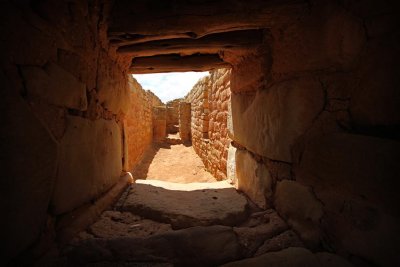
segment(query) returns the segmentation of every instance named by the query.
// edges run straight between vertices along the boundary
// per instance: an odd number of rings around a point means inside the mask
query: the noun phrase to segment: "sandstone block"
[[[272,194],[272,180],[270,175],[265,165],[257,162],[255,160],[250,153],[244,150],[237,150],[235,158],[236,163],[235,174],[237,181],[238,187],[237,185],[238,190],[242,191],[258,206],[263,209],[269,208],[271,199],[270,198]]]
[[[291,267],[301,267],[305,266],[310,267],[350,267],[352,266],[349,262],[342,258],[334,254],[328,253],[318,253],[314,254],[310,251],[304,248],[296,247],[292,247],[276,252],[267,253],[257,257],[246,259],[239,261],[233,262],[223,265],[223,267],[245,267],[250,266],[259,267],[268,266]]]
[[[86,110],[87,108],[86,86],[70,73],[65,70],[54,63],[48,63],[43,68],[34,66],[23,66],[21,69],[29,95],[30,94],[41,97],[50,103],[56,105],[73,109],[82,110]]]
[[[109,55],[104,52],[100,53],[98,66],[97,87],[99,102],[103,107],[115,114],[121,113],[126,114],[129,108],[129,95],[130,85],[129,81],[131,78],[120,69],[116,63],[109,58]]]
[[[316,198],[311,189],[297,182],[288,180],[283,180],[277,184],[275,195],[275,205],[276,209],[281,216],[286,219],[288,223],[300,236],[305,243],[309,246],[317,246],[320,241],[320,233],[319,228],[320,220],[323,214],[323,206]]]
[[[396,249],[394,249],[399,241],[400,234],[397,225],[398,218],[394,215],[398,213],[399,195],[395,189],[400,186],[399,181],[400,174],[398,169],[400,143],[397,141],[351,134],[331,134],[312,138],[314,139],[307,141],[304,150],[298,152],[302,154],[300,162],[296,164],[295,172],[297,180],[312,187],[316,195],[324,204],[324,227],[335,237],[331,241],[335,246],[339,247],[384,266],[395,266],[399,264]]]
[[[273,30],[273,36],[279,42],[274,42],[272,52],[273,63],[272,70],[274,74],[280,74],[325,69],[334,66],[339,69],[348,68],[354,64],[362,49],[365,41],[365,34],[362,21],[334,4],[316,4],[311,10],[308,16],[304,16],[300,21],[287,27],[284,32],[277,30]]]
[[[88,202],[108,190],[119,178],[122,170],[122,159],[121,136],[119,127],[115,121],[98,120],[94,121],[89,120],[78,117],[69,116],[66,132],[62,139],[60,145],[60,157],[57,180],[52,198],[52,205],[54,214],[61,214],[72,210]]]
[[[3,219],[1,223],[0,232],[4,245],[0,255],[3,263],[7,265],[8,261],[27,248],[34,242],[45,227],[49,203],[57,169],[58,151],[57,143],[28,106],[19,95],[15,94],[14,88],[9,87],[8,83],[0,72],[0,80],[5,87],[0,90],[0,121],[1,125],[0,136],[0,164],[2,172],[0,182],[1,198],[0,207]]]
[[[244,95],[232,94],[232,117],[228,121],[228,125],[230,132],[230,137],[251,151],[263,156],[276,160],[291,162],[291,149],[297,138],[303,134],[311,125],[314,119],[323,108],[324,98],[323,92],[318,81],[310,78],[303,78],[286,81],[275,85],[267,90],[258,91],[255,95]]]
[[[227,182],[209,183],[194,183],[185,185],[168,182],[147,180],[138,182],[134,184],[122,208],[126,211],[141,215],[143,217],[171,224],[174,229],[188,228],[194,226],[201,226],[217,224],[233,226],[243,221],[247,215],[247,201],[245,197],[241,195],[232,187]],[[169,200],[167,203],[165,199]]]

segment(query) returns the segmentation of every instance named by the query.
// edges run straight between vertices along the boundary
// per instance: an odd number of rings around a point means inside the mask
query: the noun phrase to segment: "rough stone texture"
[[[142,158],[145,152],[150,146],[153,140],[153,129],[152,108],[156,105],[163,104],[159,98],[149,91],[144,91],[139,83],[134,78],[130,77],[129,82],[130,93],[129,94],[129,99],[130,107],[126,115],[124,126],[124,134],[126,145],[124,159],[126,166],[124,167],[127,171],[131,171],[139,162]]]
[[[269,252],[279,251],[290,247],[304,247],[303,243],[295,232],[291,230],[288,230],[270,239],[265,240],[264,244],[258,248],[258,249],[254,256],[258,256]]]
[[[187,142],[191,140],[191,104],[186,102],[181,101],[179,104],[179,135],[182,141],[183,142]]]
[[[153,107],[153,138],[155,142],[160,142],[164,141],[167,135],[166,126],[166,107],[164,106],[155,106],[157,107]]]
[[[251,257],[263,243],[266,240],[268,240],[288,229],[288,226],[285,222],[275,211],[271,210],[266,211],[252,214],[250,220],[241,227],[235,227],[234,230],[238,237],[239,242],[243,249],[241,254],[245,257]]]
[[[186,184],[182,185],[173,183],[159,181],[149,182],[148,179],[146,183],[136,183],[132,188],[123,207],[123,210],[135,213],[147,218],[172,224],[174,229],[186,228],[192,226],[217,224],[228,225],[236,225],[245,219],[247,214],[247,201],[245,197],[237,193],[236,190],[227,183],[223,182],[222,188],[215,188],[212,183],[194,184],[195,188],[191,188],[191,184]],[[190,191],[183,191],[182,188],[189,188]],[[168,202],[164,201],[168,198]]]
[[[108,189],[117,181],[120,176],[122,168],[122,153],[120,128],[114,121],[98,120],[93,121],[74,116],[69,116],[67,129],[65,134],[60,143],[60,154],[57,180],[52,198],[52,207],[55,214],[66,213],[95,198]],[[83,168],[78,167],[84,164]]]
[[[5,242],[4,247],[9,248],[1,258],[3,263],[7,265],[11,258],[27,249],[35,248],[32,254],[39,257],[47,248],[42,242],[37,248],[34,243],[54,231],[54,224],[46,224],[54,220],[49,209],[49,196],[55,195],[54,188],[76,191],[80,190],[75,183],[77,177],[62,179],[64,173],[60,170],[65,166],[71,166],[67,173],[77,172],[100,176],[81,177],[83,182],[90,181],[95,188],[106,190],[112,185],[111,175],[106,182],[103,178],[112,170],[118,177],[122,169],[121,134],[119,129],[113,132],[115,143],[108,143],[110,150],[119,150],[110,161],[100,163],[104,158],[101,151],[91,154],[89,161],[76,163],[76,159],[82,159],[80,145],[87,140],[78,135],[74,143],[78,147],[71,147],[71,157],[61,159],[63,144],[58,149],[55,140],[62,142],[66,129],[71,129],[66,118],[68,113],[87,121],[103,119],[108,119],[117,127],[116,121],[121,122],[124,103],[120,96],[128,96],[115,92],[120,89],[109,88],[110,93],[100,101],[98,93],[101,85],[97,84],[100,76],[104,84],[108,78],[116,79],[121,84],[125,84],[127,80],[122,70],[123,60],[118,59],[109,49],[106,38],[105,17],[99,1],[84,1],[72,2],[63,0],[59,1],[22,2],[2,1],[0,8],[6,12],[1,17],[0,32],[8,38],[0,43],[2,52],[0,58],[1,74],[9,80],[9,86],[5,86],[6,94],[19,94],[5,107],[14,113],[7,114],[17,127],[21,121],[24,125],[14,133],[10,124],[8,137],[0,143],[10,145],[9,150],[1,150],[8,154],[7,159],[1,160],[13,174],[4,174],[12,179],[2,186],[2,203],[15,203],[12,209],[3,209],[2,216],[7,219],[9,227],[2,227],[1,236]],[[63,193],[65,197],[61,202],[68,202],[71,196]],[[93,173],[93,162],[99,165],[99,169]],[[74,202],[69,208],[76,207],[85,203]],[[58,169],[59,178],[55,179],[54,169]],[[115,161],[119,161],[119,169],[112,165]],[[20,110],[17,114],[13,109],[18,106]],[[112,78],[106,73],[114,73]],[[88,200],[85,195],[82,199]],[[9,234],[14,235],[8,239]],[[58,185],[61,180],[63,185]]]
[[[80,110],[87,110],[86,85],[81,82],[73,75],[54,63],[48,63],[43,68],[35,66],[23,66],[21,69],[24,79],[25,85],[29,94],[40,97],[52,104],[69,108]]]
[[[151,262],[171,262],[178,266],[216,266],[239,258],[240,254],[240,247],[238,243],[237,238],[231,227],[221,226],[202,227],[200,226],[166,233],[145,238],[124,238],[102,239],[88,239],[77,244],[65,252],[69,262],[72,265],[82,265],[89,262],[113,261],[138,262],[144,263]]]
[[[292,247],[276,252],[267,253],[257,257],[229,263],[221,266],[227,267],[242,266],[250,266],[259,267],[266,266],[293,267],[301,267],[305,266],[314,267],[351,267],[352,265],[344,259],[337,256],[333,254],[325,253],[320,253],[314,254],[308,250],[304,248]]]
[[[400,142],[377,138],[347,134],[332,134],[319,137],[309,141],[305,147],[301,159],[296,168],[297,179],[303,183],[313,187],[315,194],[324,204],[323,226],[326,232],[331,233],[330,237],[326,242],[384,266],[394,266],[398,264],[398,256],[395,248],[399,241],[400,234],[397,225],[396,215],[398,211],[399,196],[394,189],[399,185],[398,178],[400,174],[397,166],[400,159],[398,153]],[[377,244],[386,244],[389,246],[382,246]]]
[[[312,78],[304,78],[300,79],[295,79],[276,84],[266,90],[257,91],[255,95],[242,95],[232,94],[233,139],[237,142],[253,152],[271,159],[288,162],[292,162],[291,153],[291,149],[297,139],[308,129],[323,107],[324,101],[324,96],[323,91],[319,82]]]
[[[271,204],[272,200],[271,198],[272,194],[272,179],[270,175],[268,170],[264,164],[258,162],[254,159],[250,153],[245,150],[237,150],[235,158],[236,164],[236,170],[235,174],[237,181],[237,189],[244,192],[257,206],[263,209],[269,208]]]
[[[191,129],[192,133],[192,143],[196,152],[202,159],[207,169],[219,180],[226,179],[228,148],[231,140],[228,136],[227,122],[228,114],[228,105],[230,101],[230,77],[231,71],[228,69],[220,69],[210,72],[210,75],[203,78],[195,85],[185,98],[185,101],[190,102],[192,106],[192,125]]]
[[[157,222],[145,219],[131,213],[127,212],[109,211],[105,211],[99,220],[90,226],[88,230],[94,237],[99,238],[133,237],[145,237],[170,231],[172,230],[170,225]]]
[[[2,176],[0,184],[0,191],[3,199],[0,203],[0,208],[2,212],[2,218],[0,235],[5,245],[0,253],[2,261],[15,257],[20,251],[27,248],[38,237],[48,219],[46,214],[51,196],[51,190],[54,184],[56,174],[57,154],[57,144],[23,99],[9,88],[4,76],[0,72],[0,81],[5,85],[0,94],[0,121],[2,126],[0,132],[0,164],[2,171]]]
[[[229,182],[236,187],[237,187],[237,183],[238,183],[236,175],[236,154],[237,148],[236,148],[230,144],[228,149],[227,164],[227,181]]]
[[[323,213],[323,209],[322,205],[315,197],[311,189],[304,186],[294,181],[284,180],[277,184],[275,195],[275,206],[278,212],[299,235],[306,244],[311,247],[318,246],[321,238],[321,234],[319,228],[319,223]]]
[[[167,123],[167,133],[171,133],[173,134],[178,132],[179,130],[179,104],[182,99],[176,99],[166,103],[167,113],[166,117]]]
[[[332,2],[326,3],[316,3],[309,10],[310,13],[303,17],[298,21],[280,29],[272,30],[272,34],[275,41],[272,46],[272,59],[273,57],[272,72],[276,78],[289,73],[303,72],[328,68],[347,69],[351,67],[356,61],[362,50],[366,38],[362,20],[339,6]]]

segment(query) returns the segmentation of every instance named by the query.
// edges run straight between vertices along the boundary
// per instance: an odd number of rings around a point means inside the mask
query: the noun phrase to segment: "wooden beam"
[[[218,68],[230,67],[229,63],[224,62],[218,55],[214,54],[203,54],[187,56],[182,56],[175,54],[170,55],[166,55],[146,57],[137,57],[132,60],[132,64],[130,68],[130,73],[137,74],[150,73],[173,72],[198,71],[206,71]]]
[[[155,41],[120,47],[117,52],[121,54],[127,54],[134,57],[143,56],[148,56],[168,54],[181,54],[190,55],[198,53],[212,54],[216,54],[220,51],[225,50],[244,50],[254,48],[262,43],[263,34],[263,30],[248,30],[246,31],[237,31],[225,33],[213,34],[197,39],[178,39]]]
[[[212,1],[204,0],[186,1],[180,0],[172,1],[150,0],[116,0],[110,17],[109,32],[109,38],[114,39],[125,40],[124,36],[129,40],[129,35],[136,35],[135,42],[141,42],[141,37],[145,40],[150,36],[165,39],[163,36],[180,35],[186,35],[190,38],[198,38],[210,34],[238,30],[268,28],[285,23],[289,23],[293,22],[307,12],[308,8],[307,0],[228,0]]]

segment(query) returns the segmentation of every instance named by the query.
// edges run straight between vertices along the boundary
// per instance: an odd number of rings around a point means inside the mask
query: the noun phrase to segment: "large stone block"
[[[298,152],[302,155],[296,166],[295,173],[297,180],[312,187],[316,195],[324,204],[324,228],[331,238],[327,241],[334,246],[367,259],[381,266],[396,266],[400,264],[396,247],[400,240],[400,233],[398,226],[400,212],[398,206],[400,199],[397,189],[400,185],[400,171],[398,167],[400,142],[396,141],[350,134],[329,134],[308,140],[303,150]]]
[[[60,149],[60,157],[57,180],[52,198],[53,213],[60,214],[73,210],[81,205],[90,201],[109,189],[118,179],[122,170],[122,148],[121,133],[118,125],[115,121],[99,120],[93,121],[78,117],[73,116],[69,116],[67,128],[65,135],[61,140]]]
[[[300,236],[307,245],[313,247],[319,245],[321,237],[319,226],[320,220],[323,214],[323,208],[322,203],[317,200],[311,189],[295,181],[283,180],[277,184],[275,195],[275,205],[276,209],[281,216],[286,219],[288,223]]]
[[[394,126],[400,124],[400,114],[399,110],[400,98],[400,90],[398,90],[400,83],[400,69],[398,66],[400,58],[400,51],[398,47],[399,39],[398,35],[389,38],[374,40],[369,43],[363,56],[357,76],[361,77],[359,84],[351,91],[350,110],[355,125],[367,128],[377,126]]]
[[[26,249],[38,238],[46,223],[48,207],[57,169],[57,143],[28,106],[18,95],[14,94],[14,88],[10,88],[0,73],[0,80],[5,87],[0,90],[0,122],[1,126],[0,135],[0,164],[2,172],[0,182],[0,193],[1,197],[0,206],[2,217],[0,232],[1,239],[3,243],[0,255],[2,263],[7,265],[8,261],[22,251]]]
[[[236,166],[235,170],[238,190],[242,191],[259,207],[264,209],[269,208],[271,199],[270,198],[272,194],[272,180],[270,175],[265,165],[261,163],[259,163],[252,157],[250,153],[245,150],[237,150],[235,160],[236,158]]]
[[[124,73],[112,59],[105,52],[101,52],[99,58],[98,70],[97,83],[97,88],[98,92],[99,102],[103,107],[115,114],[121,113],[126,114],[129,108],[129,90],[130,90],[128,74]]]
[[[325,69],[329,68],[346,69],[354,65],[365,43],[366,35],[364,29],[362,20],[332,3],[321,3],[314,4],[308,15],[302,17],[297,23],[293,23],[282,29],[273,29],[272,33],[275,41],[272,47],[272,56],[273,60],[272,71],[276,77],[283,74]]]
[[[291,162],[291,148],[295,141],[299,137],[311,126],[313,121],[322,109],[324,102],[324,93],[318,81],[310,78],[305,78],[286,81],[275,85],[267,90],[257,91],[255,95],[232,94],[232,101],[231,105],[232,113],[232,128],[228,122],[231,138],[247,148],[249,150],[263,156],[276,160]]]
[[[49,62],[43,68],[35,66],[22,66],[21,69],[27,90],[29,95],[39,96],[52,104],[73,109],[82,110],[86,110],[87,108],[86,86],[70,73],[65,70],[54,63]]]

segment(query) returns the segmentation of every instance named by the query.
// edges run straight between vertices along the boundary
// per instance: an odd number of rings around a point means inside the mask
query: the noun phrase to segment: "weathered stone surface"
[[[149,262],[171,262],[179,266],[216,266],[239,258],[240,254],[240,248],[236,236],[231,227],[221,226],[212,226],[208,227],[194,227],[177,231],[170,232],[145,238],[124,238],[102,239],[89,239],[78,244],[71,248],[65,253],[71,265],[76,264],[82,264],[91,262],[112,261],[118,260],[119,261],[140,262],[144,263]]]
[[[153,137],[154,141],[159,142],[164,141],[167,135],[166,126],[167,128],[166,119],[166,108],[163,104],[163,106],[159,106],[153,107],[153,113],[152,117],[153,123]]]
[[[232,107],[233,139],[251,151],[271,159],[289,162],[291,161],[291,148],[297,138],[303,134],[311,125],[314,119],[323,108],[324,98],[323,91],[318,81],[311,78],[303,78],[301,79],[295,79],[279,83],[266,90],[259,91],[254,95],[232,94]]]
[[[237,267],[244,266],[261,267],[268,266],[291,267],[301,267],[305,266],[310,267],[322,267],[319,262],[317,258],[308,250],[303,248],[296,248],[288,248],[284,250],[277,252],[272,252],[253,258],[246,259],[239,261],[233,262],[223,265],[223,267]]]
[[[97,76],[97,87],[99,102],[103,107],[115,114],[121,113],[126,114],[129,108],[129,84],[127,74],[123,72],[113,60],[104,52],[104,51],[99,55],[98,72],[100,75]]]
[[[145,152],[151,145],[153,138],[153,125],[152,110],[153,106],[163,104],[152,92],[143,90],[140,84],[129,74],[129,99],[130,107],[125,117],[124,126],[124,132],[125,130],[124,138],[126,145],[124,151],[126,154],[124,158],[126,171],[131,171],[142,158]]]
[[[400,124],[400,112],[398,112],[400,100],[400,93],[398,89],[400,85],[400,71],[398,67],[398,63],[400,59],[400,51],[397,44],[399,40],[398,36],[375,40],[369,43],[367,47],[363,58],[360,64],[360,68],[358,74],[361,78],[359,84],[355,85],[351,92],[350,111],[355,124],[360,127],[389,126]]]
[[[276,236],[266,240],[262,246],[260,246],[254,256],[258,256],[269,252],[279,251],[290,247],[304,247],[303,243],[295,232],[291,230],[288,230]]]
[[[351,264],[343,258],[338,256],[337,255],[325,252],[319,252],[321,253],[316,253],[315,255],[320,263],[321,265],[319,266],[328,267],[352,267],[353,265]]]
[[[400,175],[398,165],[400,144],[396,141],[350,134],[332,134],[318,137],[308,141],[302,154],[301,159],[296,168],[296,178],[303,183],[313,187],[313,191],[324,204],[324,231],[331,233],[332,237],[329,241],[337,247],[341,247],[350,252],[385,266],[395,266],[399,264],[395,247],[399,241],[398,218],[396,219],[398,212],[399,195],[394,188],[400,187],[398,178]]]
[[[320,240],[320,232],[319,228],[320,220],[323,214],[322,204],[317,200],[310,188],[306,187],[295,181],[283,180],[277,184],[275,195],[275,206],[278,212],[299,235],[308,246],[315,246],[319,244]]]
[[[222,184],[216,188],[213,184],[203,183],[198,183],[193,185],[189,184],[182,185],[168,182],[146,180],[145,183],[136,183],[131,190],[123,207],[123,211],[129,211],[147,218],[163,222],[170,223],[174,229],[186,228],[192,226],[218,224],[227,225],[235,225],[243,221],[247,215],[247,201],[245,197],[236,192],[236,190],[227,183]],[[182,188],[188,188],[192,191],[183,191]]]
[[[0,191],[2,199],[0,206],[2,213],[2,220],[0,230],[0,234],[4,246],[0,253],[0,257],[5,264],[22,250],[26,249],[38,238],[46,223],[48,206],[56,174],[57,156],[57,144],[26,103],[9,86],[1,71],[0,80],[4,87],[0,91],[0,121],[1,125],[0,136],[0,164],[2,172],[0,183]]]
[[[325,69],[330,67],[334,67],[339,69],[348,68],[355,63],[362,50],[366,38],[362,20],[356,17],[351,13],[340,8],[335,3],[332,2],[328,3],[317,3],[310,9],[310,13],[302,18],[296,23],[291,24],[283,29],[273,29],[272,34],[275,40],[280,40],[273,42],[272,48],[272,56],[273,60],[272,71],[277,78],[282,74]]]
[[[253,258],[246,259],[239,261],[233,262],[223,265],[224,267],[245,266],[259,267],[268,266],[291,267],[301,267],[305,266],[310,267],[351,267],[352,265],[344,259],[339,257],[334,254],[325,253],[321,253],[313,254],[308,249],[296,247],[292,247],[276,252],[267,253],[257,257]]]
[[[100,219],[89,227],[89,231],[97,238],[105,238],[128,237],[146,237],[152,235],[164,233],[172,230],[170,225],[157,222],[151,220],[143,219],[140,217],[129,212],[105,211],[102,215]]]
[[[20,68],[23,75],[26,87],[29,94],[43,98],[50,103],[60,106],[80,110],[86,110],[87,108],[86,85],[80,81],[70,73],[54,63],[48,63],[43,68],[35,66],[24,66]]]
[[[270,239],[288,229],[288,226],[276,212],[272,210],[268,210],[266,211],[252,214],[250,219],[244,226],[240,227],[235,227],[234,230],[238,237],[239,242],[242,247],[242,255],[245,257],[249,257],[253,255],[258,248],[262,245],[264,241]]]
[[[237,183],[236,170],[236,153],[237,149],[233,146],[230,143],[228,151],[227,164],[227,180],[236,187],[238,182]]]
[[[258,206],[263,209],[267,209],[270,205],[272,192],[272,179],[265,165],[256,161],[248,151],[244,150],[237,150],[235,158],[236,164],[236,170],[237,186],[238,190],[242,191]]]
[[[179,135],[182,141],[186,142],[190,141],[191,137],[191,104],[183,101],[179,103]]]
[[[121,137],[119,126],[113,121],[100,120],[92,121],[78,117],[69,116],[67,129],[65,134],[60,143],[60,158],[58,170],[58,175],[52,199],[53,211],[58,214],[70,211],[86,202],[88,202],[110,188],[117,180],[120,176],[122,169],[122,160]]]
[[[192,89],[185,97],[185,101],[190,103],[192,112],[191,117],[191,136],[193,147],[204,163],[207,170],[215,176],[217,180],[222,180],[226,179],[227,173],[227,164],[228,148],[231,141],[228,135],[227,123],[228,115],[228,104],[230,101],[230,84],[231,70],[227,69],[219,69],[210,72],[210,75],[200,79]]]

